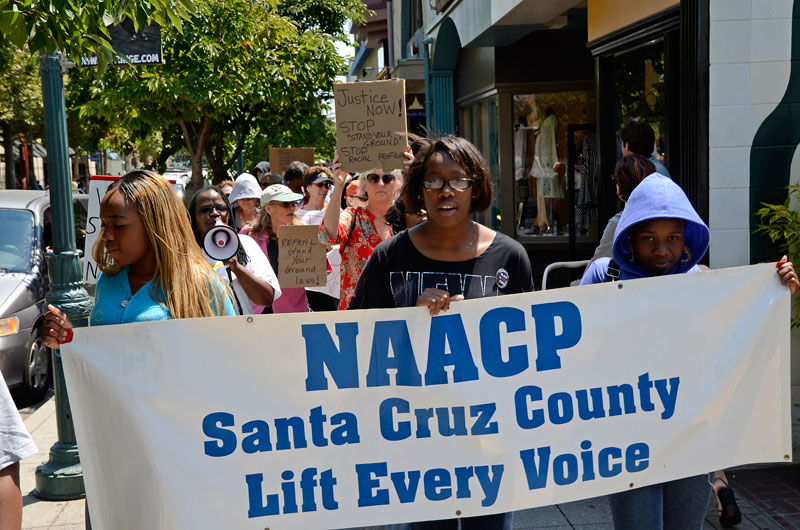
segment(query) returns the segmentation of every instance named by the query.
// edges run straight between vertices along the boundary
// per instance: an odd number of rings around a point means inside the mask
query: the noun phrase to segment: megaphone
[[[239,247],[239,240],[238,235],[235,230],[218,220],[216,225],[207,231],[203,240],[203,251],[211,258],[218,261],[226,261],[232,258],[236,254]]]

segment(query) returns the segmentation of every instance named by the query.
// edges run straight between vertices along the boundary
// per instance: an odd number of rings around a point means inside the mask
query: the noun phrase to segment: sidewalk
[[[729,473],[729,478],[744,518],[736,528],[742,530],[757,530],[800,529],[800,467],[796,465],[772,465],[768,466],[748,466]],[[24,420],[39,449],[39,453],[23,461],[21,465],[21,487],[24,503],[22,529],[84,530],[84,500],[54,502],[40,500],[33,495],[36,467],[47,459],[49,449],[57,439],[55,408],[53,397]],[[515,512],[514,530],[546,529],[551,530],[613,530],[608,504],[603,497]],[[704,530],[719,530],[715,501],[712,497]],[[369,530],[380,530],[384,527],[373,527]],[[799,431],[796,423],[793,430]]]

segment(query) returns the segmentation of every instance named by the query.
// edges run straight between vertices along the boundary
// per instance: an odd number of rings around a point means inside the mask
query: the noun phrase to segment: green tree
[[[180,32],[183,23],[195,9],[193,0],[0,0],[0,38],[21,47],[27,44],[32,51],[43,51],[48,54],[58,50],[77,63],[83,55],[94,53],[98,54],[98,67],[102,73],[115,55],[109,41],[107,26],[117,24],[126,18],[132,18],[136,29],[151,22],[156,22],[163,26],[174,26]]]
[[[0,43],[0,127],[2,131],[6,161],[5,187],[9,189],[16,187],[16,180],[14,170],[14,160],[13,143],[17,132],[21,131],[27,133],[31,127],[41,129],[43,112],[40,80],[38,70],[38,59],[30,54],[26,47],[21,48],[9,43]]]
[[[134,136],[154,129],[161,130],[166,144],[179,133],[191,158],[193,178],[186,195],[203,185],[202,162],[204,156],[217,182],[226,178],[249,134],[259,134],[259,129],[276,136],[310,127],[309,121],[325,113],[325,102],[331,95],[334,78],[344,70],[344,64],[333,46],[333,40],[344,38],[341,22],[348,18],[364,19],[365,5],[359,0],[302,0],[295,5],[291,2],[281,3],[275,0],[207,0],[193,15],[181,33],[165,27],[162,32],[166,65],[110,69],[98,80],[83,71],[74,75],[91,85],[92,100],[84,106],[84,113],[102,117],[133,132]]]

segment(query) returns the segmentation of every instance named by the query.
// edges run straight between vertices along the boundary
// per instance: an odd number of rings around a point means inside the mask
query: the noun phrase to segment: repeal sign
[[[326,249],[318,240],[319,227],[315,225],[285,225],[278,228],[279,266],[278,276],[281,288],[324,286],[327,282],[326,259]]]

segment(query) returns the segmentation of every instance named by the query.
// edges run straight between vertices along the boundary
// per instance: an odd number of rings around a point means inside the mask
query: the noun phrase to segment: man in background
[[[654,154],[655,148],[655,135],[653,129],[647,122],[638,119],[634,119],[625,124],[619,132],[619,135],[622,147],[622,155],[627,156],[635,153],[649,159],[656,166],[656,172],[672,178],[664,164],[657,159]]]

